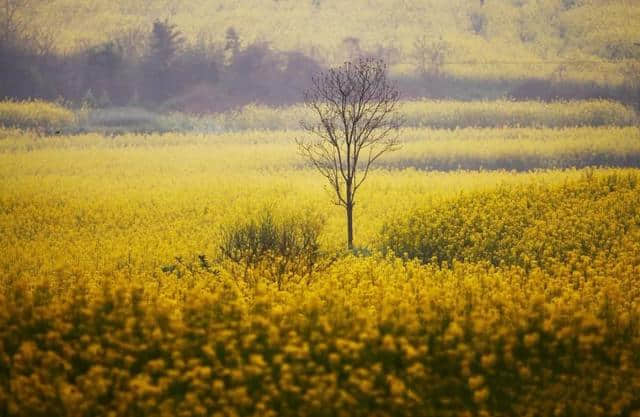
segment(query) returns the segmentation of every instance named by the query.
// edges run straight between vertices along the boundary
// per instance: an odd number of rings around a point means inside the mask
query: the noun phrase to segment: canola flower
[[[589,169],[580,181],[552,186],[528,185],[513,185],[486,192],[463,195],[458,198],[416,209],[413,213],[392,220],[383,227],[382,247],[401,255],[420,259],[424,262],[450,263],[454,261],[487,261],[495,265],[517,265],[528,270],[536,267],[553,269],[559,263],[569,263],[572,257],[615,256],[617,252],[632,249],[638,238],[637,232],[640,216],[640,177],[634,172],[614,173],[602,178]]]
[[[39,100],[33,100],[31,101],[0,101],[0,126],[11,128],[36,128],[49,130],[56,129],[73,125],[76,121],[76,115],[73,111],[55,103]]]
[[[484,264],[458,263],[445,269],[391,258],[343,258],[309,286],[291,286],[284,293],[265,283],[244,289],[233,276],[196,273],[180,282],[166,278],[156,283],[148,274],[131,277],[78,277],[65,285],[52,277],[3,283],[0,335],[1,344],[0,395],[9,415],[77,415],[94,414],[139,415],[319,415],[461,415],[465,413],[500,415],[625,415],[636,410],[640,387],[638,283],[638,251],[607,262],[590,258],[575,260],[568,272],[561,263],[552,274],[538,269],[527,274],[520,268],[493,268]]]
[[[385,154],[378,162],[378,166],[390,169],[414,168],[421,170],[526,170],[592,167],[640,167],[640,130],[636,127],[607,126],[595,128],[584,127],[555,129],[521,128],[435,130],[424,128],[407,128],[403,130],[403,147],[396,152]],[[10,130],[0,130],[0,158],[5,159],[7,164],[32,164],[34,159],[50,157],[59,160],[74,155],[90,155],[88,161],[102,161],[111,155],[122,163],[126,158],[137,159],[153,150],[153,158],[166,160],[169,170],[175,164],[177,155],[185,160],[193,160],[197,165],[188,170],[199,169],[204,172],[213,168],[202,166],[206,163],[214,163],[220,167],[226,166],[235,171],[242,169],[298,169],[310,166],[298,153],[294,140],[308,134],[300,131],[249,131],[216,133],[126,134],[110,138],[97,133],[49,137],[45,141],[33,133]],[[245,157],[254,153],[261,155],[259,159]]]
[[[263,161],[245,159],[240,148],[180,143],[180,137],[129,136],[115,147],[92,135],[73,145],[68,137],[35,151],[15,150],[1,153],[0,243],[0,414],[12,416],[163,415],[200,416],[467,416],[482,415],[635,416],[640,412],[640,183],[637,169],[602,169],[531,172],[459,172],[375,171],[364,189],[355,235],[373,254],[339,256],[302,281],[291,275],[282,289],[272,281],[269,265],[257,265],[247,280],[217,256],[220,226],[258,215],[264,206],[274,208],[276,219],[323,211],[327,221],[321,239],[324,252],[332,254],[344,243],[341,211],[332,211],[313,171],[291,167],[277,140],[254,149],[265,150]],[[207,254],[208,268],[197,262],[199,254]]]
[[[300,121],[313,119],[312,112],[300,105],[277,107],[249,104],[225,113],[198,116],[181,113],[157,114],[133,107],[91,110],[84,108],[74,111],[57,104],[38,100],[34,101],[0,101],[0,126],[12,128],[29,128],[62,129],[69,132],[104,131],[121,134],[133,131],[169,132],[182,131],[205,132],[243,132],[245,137],[257,131],[285,131],[287,136],[300,129]],[[638,121],[638,115],[632,107],[610,100],[581,100],[552,102],[532,101],[487,100],[470,102],[449,100],[414,100],[400,102],[399,110],[403,115],[405,127],[454,130],[464,128],[525,128],[626,127],[635,126]],[[264,138],[258,141],[264,143]]]
[[[468,127],[483,128],[512,127],[539,127],[556,128],[586,126],[634,126],[638,119],[634,109],[619,102],[599,99],[601,100],[581,100],[548,102],[534,101],[486,100],[478,101],[424,100],[400,101],[399,110],[404,117],[405,126],[415,128],[426,127],[436,129],[456,129]],[[274,107],[263,105],[249,104],[240,109],[212,117],[216,122],[227,130],[299,130],[299,121],[311,119],[314,115],[302,106]]]

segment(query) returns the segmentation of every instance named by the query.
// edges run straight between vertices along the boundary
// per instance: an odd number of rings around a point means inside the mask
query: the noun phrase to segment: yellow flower
[[[392,375],[387,376],[387,382],[389,386],[390,391],[393,396],[400,396],[404,394],[406,390],[406,389],[405,385],[403,381],[397,378]]]
[[[496,357],[495,354],[486,354],[481,357],[481,363],[484,368],[491,368],[495,365],[496,361]]]
[[[473,390],[475,390],[484,385],[484,377],[481,375],[477,375],[469,378],[468,381],[469,387]]]
[[[524,336],[524,343],[526,347],[530,348],[534,346],[534,345],[538,343],[540,337],[538,333],[532,333]]]
[[[475,390],[473,395],[475,403],[481,403],[485,402],[488,398],[489,394],[489,390],[486,387],[479,390]]]

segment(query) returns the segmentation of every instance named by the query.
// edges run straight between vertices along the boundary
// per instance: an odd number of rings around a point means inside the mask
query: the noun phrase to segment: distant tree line
[[[177,27],[168,21],[155,21],[150,28],[128,30],[111,40],[98,45],[87,45],[67,54],[58,52],[52,37],[45,32],[30,33],[9,8],[0,17],[0,98],[64,100],[78,106],[82,104],[94,107],[138,106],[159,110],[177,110],[199,113],[223,111],[253,102],[271,105],[287,105],[300,101],[302,92],[309,88],[311,76],[323,70],[322,60],[299,51],[276,51],[266,42],[244,43],[235,28],[227,28],[224,41],[215,42],[205,36],[188,43]],[[636,104],[640,103],[640,71],[632,70],[629,75],[630,82],[623,86],[606,86],[589,83],[536,79],[512,80],[460,79],[447,74],[444,70],[450,47],[445,40],[420,37],[414,44],[415,75],[397,79],[403,98],[487,99],[502,97],[549,100],[564,99],[607,98]],[[371,51],[363,49],[358,38],[348,37],[340,46],[348,60],[364,57],[380,57],[392,65],[398,58],[399,51],[389,48],[380,48]]]
[[[149,32],[130,31],[115,39],[68,54],[55,53],[52,48],[42,51],[32,46],[25,37],[0,38],[0,96],[14,98],[32,98],[57,99],[61,97],[68,101],[99,107],[131,105],[150,107],[176,108],[198,112],[223,110],[250,102],[262,102],[268,104],[289,104],[298,100],[308,81],[310,74],[322,69],[317,61],[299,52],[281,52],[273,50],[267,42],[255,42],[242,47],[238,34],[231,28],[227,31],[225,43],[221,44],[203,39],[188,44],[177,28],[167,21],[156,21]]]

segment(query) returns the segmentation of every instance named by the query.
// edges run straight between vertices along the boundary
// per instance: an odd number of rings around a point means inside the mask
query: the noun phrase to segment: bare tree
[[[356,193],[366,179],[372,164],[385,153],[399,148],[399,129],[403,122],[398,112],[399,90],[387,80],[387,66],[382,60],[371,58],[363,58],[354,63],[348,62],[337,68],[330,69],[313,77],[311,87],[305,92],[304,101],[306,107],[312,111],[315,117],[315,122],[301,122],[301,126],[313,135],[311,140],[297,140],[300,153],[306,157],[329,182],[336,197],[335,203],[346,208],[348,248],[353,250],[353,211]]]
[[[414,40],[412,57],[421,76],[425,77],[430,76],[440,76],[442,73],[442,69],[445,63],[449,48],[447,42],[440,37],[438,40],[430,41],[425,34]]]
[[[6,42],[15,37],[17,32],[20,30],[21,22],[18,16],[19,12],[27,2],[24,0],[5,0],[0,5],[0,41]]]
[[[40,4],[41,0],[0,0],[0,42],[6,43],[19,41],[23,37],[25,37],[27,30],[27,26],[25,22],[25,12],[28,12],[32,8],[36,7]]]

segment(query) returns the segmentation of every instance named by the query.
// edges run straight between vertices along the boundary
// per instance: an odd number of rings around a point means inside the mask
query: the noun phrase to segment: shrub
[[[220,247],[222,260],[230,261],[233,270],[237,273],[239,268],[246,281],[254,283],[258,277],[253,276],[252,270],[264,265],[263,272],[267,271],[265,278],[271,279],[280,288],[289,280],[295,277],[301,278],[310,276],[319,262],[321,257],[320,247],[318,239],[323,223],[321,219],[302,216],[288,217],[281,219],[276,218],[271,211],[265,211],[259,218],[232,224],[224,229]]]

